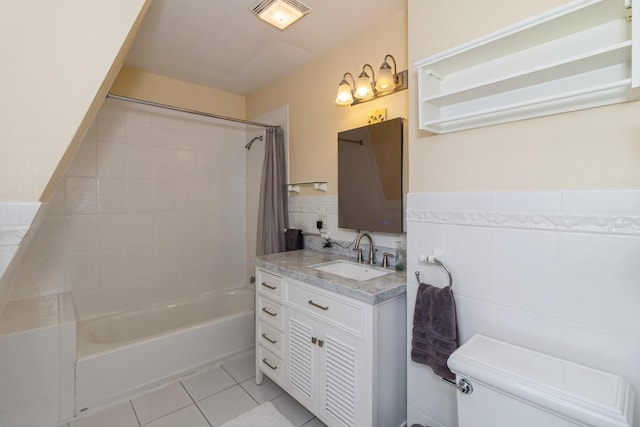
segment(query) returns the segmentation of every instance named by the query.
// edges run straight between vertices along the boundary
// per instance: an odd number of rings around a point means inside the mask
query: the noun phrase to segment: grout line
[[[138,425],[138,426],[142,426],[141,422],[138,415],[134,405],[133,404],[132,400],[129,400],[130,405],[133,411],[137,421]]]
[[[189,392],[181,380],[180,383],[181,385],[185,391],[189,396],[194,403],[194,404],[197,409],[201,414],[207,423],[210,427],[213,427],[211,423],[198,405],[196,401],[193,397]]]

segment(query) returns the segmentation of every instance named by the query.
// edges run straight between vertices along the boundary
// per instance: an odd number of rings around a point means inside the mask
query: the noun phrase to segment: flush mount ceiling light
[[[397,72],[395,59],[391,54],[386,55],[378,73],[379,78],[377,80],[373,68],[370,64],[365,64],[357,80],[354,79],[352,74],[348,72],[344,74],[343,78],[338,87],[338,91],[335,103],[341,105],[354,105],[372,100],[382,96],[397,92],[408,88],[408,71]],[[365,72],[367,67],[370,69],[371,77]],[[348,75],[351,79],[352,87],[346,79]],[[393,61],[393,69],[389,64],[388,60]]]
[[[280,29],[284,29],[311,11],[310,8],[296,0],[260,0],[251,6],[251,11],[261,19]]]

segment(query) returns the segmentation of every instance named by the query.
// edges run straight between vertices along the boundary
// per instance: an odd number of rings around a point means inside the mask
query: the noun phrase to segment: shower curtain
[[[263,255],[285,251],[285,236],[284,232],[288,226],[288,196],[286,186],[286,165],[283,129],[279,127],[269,127],[266,132],[265,153],[262,173],[258,220],[258,230],[256,255]]]

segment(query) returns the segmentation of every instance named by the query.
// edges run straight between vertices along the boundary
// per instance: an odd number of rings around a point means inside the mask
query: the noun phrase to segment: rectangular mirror
[[[404,203],[404,179],[405,167],[404,120],[400,118],[389,120],[338,133],[338,217],[339,227],[359,230],[392,233],[403,233]]]

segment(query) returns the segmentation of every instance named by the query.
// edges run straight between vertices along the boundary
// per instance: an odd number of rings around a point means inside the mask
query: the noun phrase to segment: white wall
[[[245,130],[243,125],[107,99],[92,125],[47,209],[47,214],[17,274],[11,297],[14,299],[72,291],[80,319],[215,290],[243,285],[245,263]]]
[[[431,255],[436,250],[444,251],[443,259],[453,275],[461,344],[478,333],[619,375],[627,379],[636,392],[634,425],[640,425],[640,300],[640,222],[640,190],[630,191],[615,191],[432,193],[410,193],[408,204],[408,268],[407,281],[408,347],[410,352],[413,311],[418,284],[413,273],[420,270],[424,282],[439,286],[447,284],[446,274],[437,266],[417,263],[420,254]],[[457,425],[455,389],[435,376],[429,367],[412,362],[408,357],[408,424],[453,427]]]

